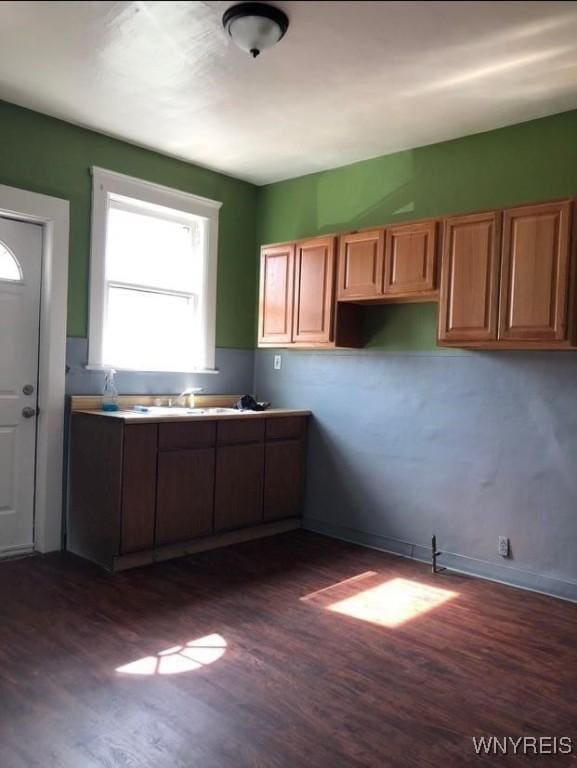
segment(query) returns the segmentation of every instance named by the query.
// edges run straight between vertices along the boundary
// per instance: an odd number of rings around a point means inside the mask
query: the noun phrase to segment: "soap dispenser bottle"
[[[106,372],[102,397],[102,411],[110,412],[119,410],[118,399],[118,392],[115,384],[114,377],[116,373],[115,369],[111,369]]]

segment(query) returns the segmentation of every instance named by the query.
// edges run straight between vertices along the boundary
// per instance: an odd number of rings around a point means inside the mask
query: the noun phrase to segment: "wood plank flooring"
[[[426,566],[300,531],[111,576],[75,557],[54,555],[0,563],[0,768],[376,768],[552,765],[577,766],[577,605],[457,575],[432,576]],[[476,757],[471,737],[480,736],[571,736],[575,745],[574,754],[537,757],[509,755]]]

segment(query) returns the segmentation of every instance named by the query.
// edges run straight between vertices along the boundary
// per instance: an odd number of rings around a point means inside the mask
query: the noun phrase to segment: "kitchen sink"
[[[154,417],[163,416],[170,416],[175,417],[180,416],[187,417],[197,415],[241,415],[248,411],[240,411],[234,408],[216,407],[194,408],[159,406],[137,406],[131,410],[141,415]]]

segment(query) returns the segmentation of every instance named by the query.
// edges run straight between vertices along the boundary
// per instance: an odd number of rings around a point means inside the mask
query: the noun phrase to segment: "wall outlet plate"
[[[509,538],[504,536],[499,536],[498,545],[498,551],[499,555],[505,557],[509,556]]]
[[[279,354],[275,354],[274,357],[274,362],[273,364],[274,370],[279,370],[281,369],[282,361],[282,356]]]

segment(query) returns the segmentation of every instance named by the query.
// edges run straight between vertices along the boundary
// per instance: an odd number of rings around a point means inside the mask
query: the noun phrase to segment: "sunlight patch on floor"
[[[458,592],[408,579],[398,577],[385,580],[376,572],[369,571],[307,595],[301,600],[311,602],[326,610],[384,627],[395,628],[442,605],[458,596]]]
[[[338,601],[327,606],[328,610],[372,623],[388,627],[396,627],[412,619],[441,605],[447,601],[455,597],[457,593],[444,589],[438,588],[401,578],[396,578],[375,587],[365,590],[354,596]]]
[[[216,662],[224,655],[227,645],[226,641],[220,634],[213,634],[189,642],[184,645],[178,645],[160,652],[153,656],[144,657],[117,668],[116,672],[125,674],[146,676],[157,675],[170,675],[193,671]]]

